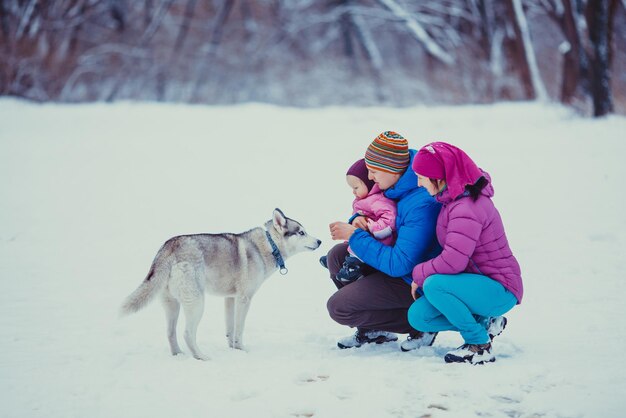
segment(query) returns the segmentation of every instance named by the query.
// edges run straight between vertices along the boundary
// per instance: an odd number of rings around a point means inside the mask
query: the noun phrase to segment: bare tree
[[[592,102],[594,116],[602,116],[613,111],[610,83],[611,79],[610,74],[612,45],[611,40],[613,29],[612,21],[618,4],[616,0],[547,0],[540,3],[561,30],[566,42],[562,48],[563,60],[562,82],[560,98],[563,103],[573,103],[576,97],[584,98],[589,96]]]
[[[212,61],[216,61],[216,56],[225,32],[227,23],[233,9],[236,0],[223,0],[217,15],[211,25],[211,33],[208,44],[203,47],[200,54],[197,59],[195,65],[195,70],[193,86],[192,102],[201,101],[200,93],[208,78],[208,68]]]
[[[591,89],[594,111],[594,116],[598,117],[613,112],[613,105],[610,86],[611,36],[612,29],[611,18],[614,14],[617,4],[617,0],[589,0],[587,11],[587,18],[589,26],[589,37],[594,48],[588,53],[591,57],[591,70],[590,74],[592,74]]]
[[[511,16],[511,21],[513,25],[517,42],[517,57],[521,75],[528,98],[543,101],[547,100],[547,93],[539,72],[533,44],[525,13],[522,6],[522,0],[507,0]]]
[[[575,102],[576,97],[584,97],[589,90],[588,86],[585,82],[588,77],[588,60],[582,45],[582,32],[578,22],[578,12],[574,3],[570,0],[546,0],[538,2],[539,4],[560,29],[565,39],[560,45],[559,50],[563,57],[560,96],[561,103],[571,104]]]
[[[416,19],[394,0],[377,0],[405,24],[406,28],[417,41],[422,44],[429,54],[446,64],[451,64],[455,61],[454,57],[445,51],[441,47],[428,33],[420,23]]]

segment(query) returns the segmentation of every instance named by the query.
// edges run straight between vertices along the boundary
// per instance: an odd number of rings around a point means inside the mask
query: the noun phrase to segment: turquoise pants
[[[425,332],[436,332],[450,330],[460,332],[466,344],[483,344],[490,341],[487,330],[489,317],[500,316],[512,309],[517,303],[516,297],[497,281],[482,275],[467,273],[452,275],[435,274],[426,279],[423,287],[424,295],[416,300],[408,310],[408,320],[411,326],[417,330]]]

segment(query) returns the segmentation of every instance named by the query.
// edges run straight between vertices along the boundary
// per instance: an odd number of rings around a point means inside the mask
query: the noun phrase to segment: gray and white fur
[[[199,350],[196,341],[196,332],[204,310],[204,293],[223,296],[225,303],[226,336],[230,348],[243,349],[242,338],[245,322],[252,298],[263,282],[278,269],[276,258],[272,255],[272,247],[264,231],[268,231],[284,259],[301,251],[317,249],[322,244],[320,240],[307,234],[303,226],[298,222],[285,216],[280,209],[274,209],[273,218],[264,225],[239,234],[230,233],[185,235],[174,237],[165,242],[158,252],[144,281],[122,304],[121,313],[126,314],[135,312],[147,305],[155,296],[160,295],[166,314],[167,336],[172,354],[176,355],[182,352],[178,344],[176,329],[180,308],[182,304],[186,319],[184,339],[195,359],[206,360],[210,358]]]

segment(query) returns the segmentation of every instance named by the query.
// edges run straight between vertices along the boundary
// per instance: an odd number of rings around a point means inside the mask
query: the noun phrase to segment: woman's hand
[[[350,224],[343,222],[334,222],[329,225],[330,232],[332,240],[338,240],[347,241],[351,236],[357,228]]]
[[[414,300],[418,299],[417,298],[417,290],[419,286],[414,282],[412,282],[411,285],[411,294]]]

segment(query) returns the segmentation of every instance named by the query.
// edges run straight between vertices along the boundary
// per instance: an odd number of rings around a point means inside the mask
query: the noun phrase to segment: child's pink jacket
[[[376,239],[387,245],[392,245],[395,239],[395,223],[397,212],[396,203],[385,196],[376,183],[365,198],[353,200],[353,214],[358,213],[365,216],[369,219],[368,225],[369,231]]]

